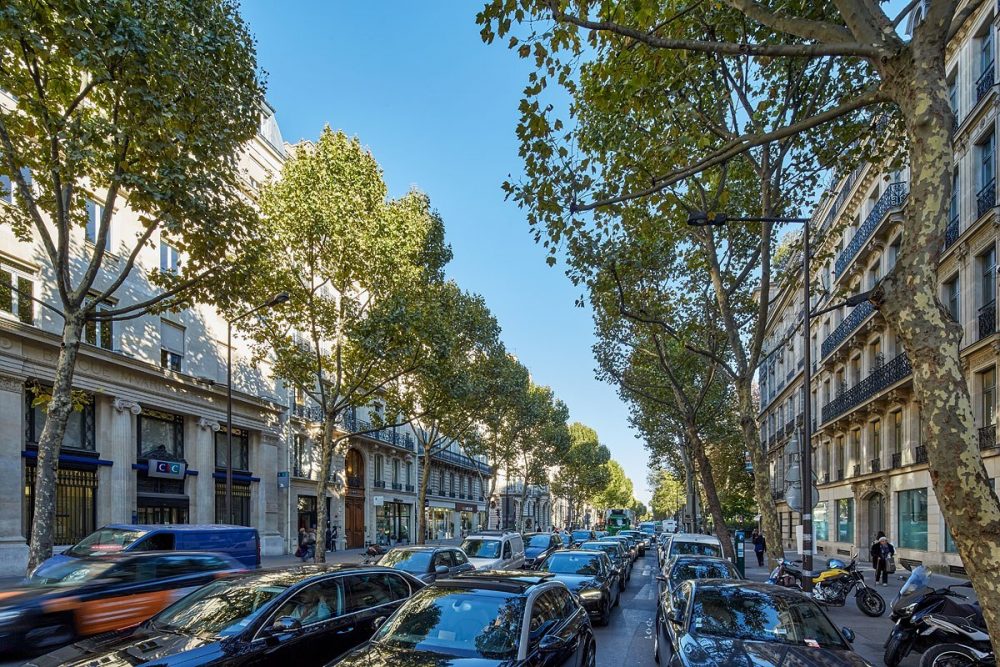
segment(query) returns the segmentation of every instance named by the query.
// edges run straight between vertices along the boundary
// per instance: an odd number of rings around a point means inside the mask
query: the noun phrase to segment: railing
[[[373,485],[376,488],[382,488],[382,489],[386,488],[386,482],[383,480],[376,480]]]
[[[291,405],[291,411],[294,416],[316,422],[323,421],[322,409],[318,406],[310,406],[295,404]]]
[[[821,477],[821,483],[825,484],[830,482],[830,477],[829,473],[823,473]]]
[[[356,488],[358,489],[363,488],[363,482],[361,476],[347,476],[347,486],[350,488]]]
[[[864,162],[851,172],[845,180],[836,198],[830,208],[822,226],[824,229],[831,224],[848,200],[852,188],[861,172],[864,167]]]
[[[784,432],[786,435],[790,435],[793,431],[795,426],[793,422],[792,421],[788,421],[787,423],[786,421],[784,428]]]
[[[894,452],[891,457],[891,464],[892,468],[897,468],[901,467],[902,463],[902,457],[901,452]]]
[[[792,380],[795,374],[795,369],[790,369],[787,374],[786,377],[786,383]]]
[[[843,275],[849,265],[871,236],[889,210],[900,207],[905,203],[908,193],[907,182],[890,183],[845,249],[839,255],[835,264],[835,272],[837,276]]]
[[[490,466],[464,455],[448,450],[441,450],[433,453],[432,457],[436,460],[452,464],[458,466],[481,471],[487,475],[492,475],[493,471]],[[423,455],[423,449],[418,454]]]
[[[946,249],[953,245],[957,240],[959,236],[959,217],[956,213],[950,220],[946,228],[944,246],[945,250]]]
[[[851,312],[823,342],[821,348],[821,352],[823,359],[837,348],[870,315],[874,312],[874,305],[869,301],[865,301],[853,308]]]
[[[394,490],[398,490],[396,491],[402,490],[403,486],[401,483],[396,482],[392,482],[391,487]]]
[[[979,340],[996,332],[996,305],[995,300],[985,305],[979,309],[978,318],[978,328]]]
[[[902,380],[911,374],[912,370],[908,358],[904,351],[887,363],[880,365],[865,378],[845,393],[832,400],[823,407],[822,414],[823,423],[829,421],[843,414],[849,410],[874,397],[877,393]]]
[[[925,446],[917,446],[915,449],[915,463],[919,464],[928,462],[927,451]]]
[[[978,191],[976,199],[977,205],[977,218],[981,217],[986,214],[989,210],[995,206],[996,202],[996,181],[994,177]]]
[[[414,492],[414,485],[410,484],[406,484],[405,486],[405,490],[408,492]]]
[[[774,500],[779,500],[784,499],[785,495],[784,490],[774,489],[772,491],[772,496]]]
[[[991,449],[997,447],[996,430],[995,425],[988,425],[978,429],[979,449],[984,450]]]
[[[995,81],[994,72],[994,63],[992,60],[985,68],[983,72],[978,79],[976,85],[976,103],[978,104],[989,92],[993,86]]]
[[[412,452],[416,449],[414,437],[409,433],[404,433],[391,428],[385,428],[377,430],[372,430],[372,424],[365,420],[359,419],[349,411],[345,411],[342,415],[343,424],[348,431],[359,432],[359,437],[364,437],[393,445]]]
[[[875,458],[870,461],[870,469],[872,473],[876,473],[881,471],[881,462],[879,458]]]
[[[448,497],[452,498],[456,498],[456,493],[454,492],[449,492],[448,495]]]
[[[861,465],[859,464],[854,464],[853,469],[853,474],[852,476],[856,477],[861,475]]]
[[[836,481],[840,481],[844,479],[844,473],[843,469],[837,469],[836,472]]]

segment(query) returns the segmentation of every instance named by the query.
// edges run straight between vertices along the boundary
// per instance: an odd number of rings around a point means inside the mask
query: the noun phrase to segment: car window
[[[174,534],[169,532],[160,532],[150,535],[136,544],[132,551],[151,551],[174,550]]]
[[[91,534],[69,549],[65,553],[72,556],[87,556],[119,552],[126,548],[146,534],[145,531],[115,528],[101,528]]]
[[[503,559],[507,559],[512,557],[512,551],[510,542],[505,542],[503,548]]]
[[[123,582],[131,582],[135,583],[153,580],[157,577],[156,559],[148,558],[143,558],[136,560],[131,560],[117,565],[107,572],[107,576],[121,580]]]
[[[567,619],[573,615],[577,609],[577,606],[572,595],[569,591],[562,588],[556,588],[549,591],[554,597],[556,601],[556,607],[559,611],[560,618]]]
[[[529,547],[546,547],[552,545],[552,540],[551,536],[543,534],[535,534],[529,538],[527,545]]]
[[[500,553],[500,545],[499,540],[491,539],[469,538],[464,541],[461,546],[462,550],[470,557],[475,558],[487,558],[494,559],[499,557]]]
[[[278,574],[256,577],[248,581],[218,581],[200,588],[171,606],[152,619],[158,629],[187,634],[230,636],[244,631],[260,614],[265,613],[268,603],[287,589],[287,583],[281,581]]]
[[[671,602],[671,606],[675,611],[678,618],[683,618],[685,612],[687,599],[690,589],[690,585],[685,584],[674,590]]]
[[[297,619],[304,626],[321,623],[337,616],[343,608],[343,596],[341,588],[337,579],[331,578],[307,586],[295,594],[279,607],[272,620],[283,617],[291,617]]]
[[[558,624],[562,616],[562,610],[557,599],[548,590],[535,597],[529,621],[529,641],[533,644]]]
[[[449,568],[454,567],[454,561],[451,552],[446,550],[435,553],[433,564],[433,567],[444,566]]]
[[[351,613],[392,602],[396,599],[385,578],[379,573],[349,575],[344,578],[344,586],[346,593],[346,613]]]
[[[464,565],[468,563],[468,560],[465,554],[459,550],[455,550],[451,552],[451,553],[456,565]]]
[[[690,542],[674,540],[671,544],[670,549],[670,555],[698,555],[718,557],[722,555],[720,546],[716,544],[696,542]]]
[[[675,583],[681,581],[712,578],[733,579],[741,578],[733,565],[727,561],[706,561],[698,559],[677,561],[671,568],[669,575],[670,580]]]
[[[156,565],[156,576],[161,578],[181,576],[196,572],[202,569],[200,559],[193,556],[161,556],[155,559]]]
[[[401,576],[389,574],[384,574],[385,579],[392,595],[394,601],[408,598],[411,593],[410,586]]]

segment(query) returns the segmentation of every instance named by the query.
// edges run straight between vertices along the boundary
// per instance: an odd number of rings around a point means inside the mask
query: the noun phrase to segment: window
[[[837,541],[842,542],[854,542],[854,501],[852,497],[835,501],[836,505],[837,521]]]
[[[307,441],[305,436],[301,434],[295,434],[293,438],[293,450],[292,454],[293,460],[293,475],[297,477],[309,477],[311,474],[311,469],[307,451]]]
[[[851,458],[855,463],[859,463],[861,459],[860,442],[861,438],[860,429],[853,429],[850,433]]]
[[[893,443],[892,452],[894,456],[902,452],[903,437],[902,410],[891,413],[891,417],[893,425]]]
[[[344,584],[347,600],[344,613],[351,613],[365,610],[378,606],[393,602],[396,598],[383,573],[370,573],[366,574],[351,575],[344,578]]]
[[[449,492],[453,497],[455,493],[455,476],[453,473],[449,473]]]
[[[949,79],[948,80],[948,90],[950,107],[952,112],[955,117],[957,124],[959,117],[959,101],[957,79],[957,68],[952,71]]]
[[[869,269],[867,273],[867,289],[873,289],[877,283],[879,278],[879,262],[875,262]]]
[[[959,275],[956,273],[952,278],[945,283],[945,298],[946,306],[953,319],[957,322],[961,323],[960,300],[960,288]]]
[[[297,619],[303,627],[328,621],[336,616],[339,609],[343,607],[340,584],[336,579],[327,579],[308,586],[294,595],[275,612],[273,619],[288,616]]]
[[[384,481],[384,462],[382,454],[375,454],[374,459],[374,469],[375,481]]]
[[[884,364],[884,358],[882,354],[881,339],[877,338],[868,345],[871,365],[871,372],[875,371]]]
[[[996,423],[995,416],[996,394],[996,372],[995,368],[991,368],[978,374],[981,388],[981,425],[984,426],[994,425]]]
[[[181,372],[184,354],[185,332],[184,328],[165,319],[161,319],[161,367],[177,372]]]
[[[838,436],[836,442],[837,474],[838,480],[844,476],[845,460],[845,455],[844,440],[842,436]]]
[[[898,547],[926,550],[928,545],[927,526],[927,488],[922,488],[898,492],[898,524],[897,528],[898,542]]]
[[[13,204],[12,187],[11,178],[5,174],[0,174],[0,200],[8,204]]]
[[[97,471],[71,469],[61,466],[56,473],[56,485],[54,537],[55,545],[73,545],[90,535],[97,527],[96,493],[98,486]],[[24,471],[22,527],[24,537],[28,538],[31,532],[35,505],[35,492],[36,468],[33,462],[25,464]]]
[[[249,434],[247,430],[234,427],[232,440],[233,458],[233,469],[243,471],[250,471],[249,456]],[[227,467],[228,451],[228,438],[224,425],[221,430],[215,433],[215,466],[223,469]]]
[[[987,306],[995,302],[996,292],[995,274],[996,272],[996,254],[995,247],[991,246],[979,257],[981,273],[981,302],[983,306]]]
[[[29,325],[34,324],[34,281],[30,276],[3,264],[0,268],[0,310],[16,317],[22,322]]]
[[[413,466],[412,462],[406,462],[406,484],[412,485],[412,476]]]
[[[85,343],[109,350],[114,350],[114,323],[110,320],[90,320],[85,323],[84,337]],[[96,305],[96,310],[98,313],[110,310],[113,304],[106,301]]]
[[[881,461],[882,449],[882,440],[881,421],[877,419],[871,422],[872,450],[872,459],[879,462]]]
[[[978,144],[977,149],[979,160],[979,189],[982,190],[993,186],[995,174],[994,160],[995,146],[995,136],[992,132],[982,143]]]
[[[826,475],[828,481],[833,479],[831,455],[829,442],[823,444],[823,457],[826,467]]]
[[[993,41],[992,27],[988,26],[984,35],[979,38],[979,76],[987,75],[994,68]]]
[[[180,460],[184,458],[183,420],[182,416],[149,409],[144,409],[137,418],[138,424],[137,430],[138,440],[138,459],[152,459],[164,458],[174,460]]]
[[[96,245],[102,219],[105,211],[104,206],[89,198],[86,203],[86,208],[87,220],[85,232],[87,241]],[[110,251],[111,247],[111,230],[110,225],[105,239],[105,251]]]
[[[392,464],[392,483],[397,486],[400,482],[400,461],[397,459],[393,459]]]
[[[180,268],[179,251],[175,247],[168,243],[161,240],[160,245],[160,267],[161,271],[177,274]]]
[[[813,519],[815,535],[816,540],[829,540],[827,512],[827,503],[824,501],[816,504],[813,514]]]
[[[239,480],[233,480],[231,487],[231,497],[232,501],[231,516],[226,516],[226,484],[225,479],[217,480],[215,482],[215,523],[229,524],[247,526],[252,526],[251,507],[251,487],[250,482]]]
[[[71,411],[66,427],[63,441],[61,445],[62,449],[73,449],[89,451],[95,451],[95,410],[93,397],[88,397],[88,402],[79,410]],[[37,445],[40,436],[44,427],[46,418],[46,404],[34,405],[35,394],[30,387],[24,393],[26,402],[27,426],[27,437],[28,443]],[[51,387],[44,387],[42,391],[51,392]]]
[[[959,207],[960,187],[958,166],[953,170],[952,181],[952,188],[949,209],[949,222],[958,220],[960,212]]]

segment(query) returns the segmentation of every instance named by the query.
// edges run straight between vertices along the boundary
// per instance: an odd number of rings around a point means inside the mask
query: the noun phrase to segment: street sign
[[[373,496],[373,503],[376,507],[385,505],[384,504],[384,496]]]
[[[278,471],[277,476],[277,481],[279,489],[289,488],[290,482],[290,477],[288,471]]]

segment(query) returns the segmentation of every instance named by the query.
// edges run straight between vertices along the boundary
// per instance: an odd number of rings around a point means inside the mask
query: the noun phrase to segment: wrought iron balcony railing
[[[839,255],[835,264],[835,271],[838,277],[843,275],[847,268],[874,232],[888,212],[892,209],[900,207],[904,204],[908,195],[907,183],[902,181],[889,184],[886,189],[844,250]]]
[[[376,480],[373,484],[375,488],[382,488],[382,489],[386,488],[386,482],[383,480]]]
[[[994,67],[994,61],[991,61],[985,68],[983,72],[978,79],[976,85],[976,100],[977,104],[987,95],[993,86],[995,81]]]
[[[891,464],[892,468],[897,468],[901,467],[902,463],[902,457],[901,452],[893,452],[891,460]]]
[[[323,417],[322,411],[319,406],[310,406],[297,404],[293,404],[291,407],[292,414],[297,417],[311,421],[317,422],[322,421]]]
[[[782,489],[774,489],[772,492],[773,499],[778,500],[784,499],[785,495],[785,491]]]
[[[354,488],[358,489],[363,488],[363,479],[359,476],[347,476],[347,486],[350,488]]]
[[[844,479],[844,472],[841,468],[836,470],[836,475],[835,479],[836,481],[840,481]]]
[[[865,378],[845,393],[832,400],[823,407],[822,414],[822,419],[824,423],[838,417],[853,408],[873,398],[881,391],[909,376],[912,371],[908,358],[904,351],[887,363],[880,365]]]
[[[853,186],[864,167],[864,162],[849,173],[843,184],[824,221],[823,228],[828,227],[834,220],[849,198],[850,193]]]
[[[945,235],[944,248],[946,249],[953,245],[957,240],[959,236],[959,216],[956,212],[950,219],[946,229]]]
[[[977,218],[981,217],[996,205],[996,181],[994,177],[979,190],[976,197],[977,209]]]
[[[856,477],[861,475],[861,465],[856,463],[853,467],[853,476]]]
[[[410,484],[406,484],[405,486],[405,490],[408,492],[414,492],[414,485]]]
[[[377,430],[372,430],[372,424],[366,420],[360,419],[350,412],[343,412],[342,417],[343,425],[348,431],[361,432],[359,436],[383,442],[412,452],[415,451],[415,440],[409,432],[404,433],[392,428],[385,428]]]
[[[861,325],[874,311],[874,306],[870,301],[866,301],[853,308],[851,312],[823,342],[821,348],[822,357],[826,357],[848,338],[849,335]]]
[[[392,482],[391,487],[394,490],[402,490],[403,487],[401,483],[396,482]]]
[[[870,469],[872,473],[876,473],[881,471],[881,462],[880,458],[875,458],[870,461]]]
[[[996,302],[992,301],[979,309],[978,318],[978,338],[981,339],[990,335],[996,332]]]
[[[980,450],[985,450],[997,447],[996,429],[996,425],[988,425],[983,427],[979,428],[978,433],[979,446]]]
[[[915,449],[915,463],[919,464],[928,462],[927,451],[925,446],[917,446]]]

